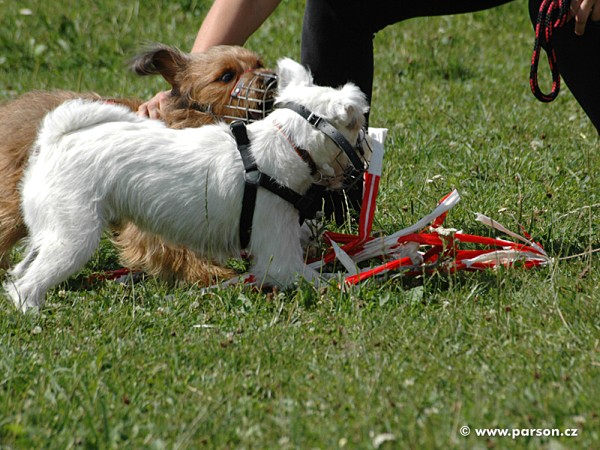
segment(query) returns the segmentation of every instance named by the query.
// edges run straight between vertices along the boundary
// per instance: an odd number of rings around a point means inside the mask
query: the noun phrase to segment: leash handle
[[[560,89],[560,76],[556,53],[552,44],[552,38],[555,30],[562,27],[567,21],[570,5],[570,0],[543,0],[539,9],[535,29],[535,38],[530,70],[530,86],[533,94],[539,101],[547,103],[552,101],[558,96]],[[548,57],[548,61],[552,76],[552,85],[550,93],[546,94],[541,90],[538,80],[538,69],[539,61],[542,45],[544,45]]]

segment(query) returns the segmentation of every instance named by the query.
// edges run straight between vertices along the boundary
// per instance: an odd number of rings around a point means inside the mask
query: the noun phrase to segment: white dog
[[[195,129],[173,130],[154,120],[141,118],[123,107],[75,99],[62,105],[45,117],[22,183],[22,209],[30,234],[24,259],[10,273],[4,287],[16,306],[24,310],[42,306],[48,289],[80,270],[97,248],[104,228],[110,223],[129,220],[175,244],[182,245],[210,258],[222,259],[241,255],[240,218],[245,188],[245,176],[241,156],[230,128],[226,124],[209,125]],[[315,86],[308,71],[291,59],[283,59],[278,63],[279,92],[276,102],[282,105],[266,118],[248,126],[249,150],[261,172],[286,188],[302,196],[316,181],[335,189],[341,186],[345,170],[356,163],[356,154],[348,152],[348,144],[357,142],[368,106],[363,93],[351,83],[337,89]],[[253,257],[252,272],[258,281],[268,285],[289,286],[299,275],[314,281],[319,275],[304,264],[300,238],[299,213],[293,205],[269,190],[258,187],[248,250]]]

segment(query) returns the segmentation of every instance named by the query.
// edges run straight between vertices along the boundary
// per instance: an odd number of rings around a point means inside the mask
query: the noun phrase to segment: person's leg
[[[600,134],[600,22],[588,22],[585,32],[581,37],[574,33],[574,20],[570,20],[563,28],[554,31],[552,44],[555,50],[560,74],[569,88]],[[530,17],[535,28],[535,26],[541,0],[529,0],[529,7]],[[543,70],[541,63],[539,70]]]
[[[360,16],[359,12],[365,8],[362,1],[332,0],[307,0],[302,33],[301,62],[310,69],[317,84],[338,87],[350,81],[356,84],[366,95],[370,103],[372,90],[373,74],[373,32],[359,19],[352,18],[355,15]],[[362,200],[362,187],[358,182],[354,187],[340,192],[323,191],[324,212],[327,217],[333,217],[338,224],[344,223],[349,211],[359,211]]]
[[[349,81],[356,83],[370,99],[372,90],[373,74],[373,40],[376,33],[387,26],[405,20],[417,17],[447,15],[471,12],[488,9],[514,0],[431,0],[426,2],[398,0],[307,0],[302,31],[301,62],[310,68],[317,84],[337,87]]]
[[[307,0],[302,31],[301,62],[310,69],[317,84],[336,87],[350,81],[358,85],[370,101],[372,92],[373,76],[373,41],[375,33],[391,24],[415,17],[454,14],[470,12],[491,8],[513,0],[431,0],[427,1],[383,0]],[[343,222],[347,215],[346,205],[350,205],[350,210],[359,211],[362,198],[362,186],[358,185],[354,188],[339,194],[333,194],[325,200],[325,213],[329,216],[333,215],[338,223]]]

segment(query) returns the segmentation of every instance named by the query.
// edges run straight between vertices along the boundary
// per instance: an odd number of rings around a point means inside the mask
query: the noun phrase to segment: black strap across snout
[[[250,149],[250,144],[245,123],[241,121],[235,121],[229,125],[234,137],[244,165],[244,182],[245,182],[239,231],[240,243],[243,250],[249,246],[258,187],[262,187],[277,195],[290,203],[299,211],[301,224],[305,219],[314,217],[316,210],[314,206],[318,190],[311,188],[304,196],[287,187],[282,185],[273,178],[260,171]]]
[[[314,127],[325,134],[329,138],[347,155],[355,169],[359,171],[364,171],[364,165],[356,153],[355,149],[341,133],[329,122],[324,118],[314,113],[302,105],[294,102],[282,102],[274,105],[274,108],[279,109],[283,108],[292,110],[298,114],[310,123]]]

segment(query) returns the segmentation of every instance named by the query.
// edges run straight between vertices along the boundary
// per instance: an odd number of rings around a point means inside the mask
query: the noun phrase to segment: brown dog
[[[161,116],[170,128],[196,127],[222,119],[227,121],[237,118],[248,121],[261,119],[271,110],[276,83],[273,72],[262,68],[262,63],[256,54],[242,47],[220,46],[200,54],[186,54],[167,46],[157,45],[132,59],[132,68],[139,75],[161,74],[172,87],[166,106],[161,106]],[[0,267],[6,267],[9,262],[10,251],[27,233],[20,210],[20,199],[18,186],[40,123],[45,114],[67,100],[75,98],[87,98],[124,104],[135,111],[142,102],[136,99],[105,98],[93,93],[79,93],[67,91],[34,91],[23,95],[0,106]],[[121,251],[122,263],[127,267],[158,276],[170,282],[181,281],[205,285],[217,279],[232,276],[232,271],[216,265],[180,247],[170,246],[155,236],[140,230],[132,224],[120,224],[114,240]]]

